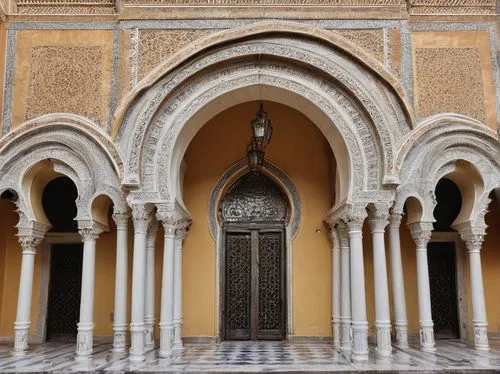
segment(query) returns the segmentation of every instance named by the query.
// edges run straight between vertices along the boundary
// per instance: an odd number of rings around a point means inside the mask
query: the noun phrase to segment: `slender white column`
[[[348,230],[346,224],[342,221],[337,224],[336,229],[338,233],[340,249],[341,271],[341,309],[340,313],[341,335],[341,349],[345,351],[350,351],[352,346],[351,331],[351,319],[350,270],[350,261],[349,238]]]
[[[127,243],[128,223],[129,215],[125,213],[115,213],[113,216],[117,229],[116,260],[115,285],[114,315],[113,324],[113,350],[116,352],[124,352],[126,348],[126,339],[128,327],[127,320],[127,292],[128,252]]]
[[[362,231],[363,224],[367,212],[363,209],[358,209],[357,213],[349,217],[347,223],[349,231],[350,249],[351,259],[350,257],[351,283],[352,329],[353,338],[352,357],[353,361],[364,361],[368,359],[368,324],[366,314],[366,304],[363,254]]]
[[[85,360],[89,359],[92,353],[93,345],[93,330],[94,326],[93,319],[94,294],[95,282],[95,259],[96,241],[101,230],[97,230],[94,225],[91,227],[86,227],[79,230],[84,245],[83,252],[82,279],[81,291],[80,312],[78,327],[76,353],[76,360]]]
[[[145,360],[145,329],[144,325],[145,309],[145,298],[144,294],[145,290],[146,270],[146,249],[147,231],[149,223],[151,219],[151,207],[144,205],[133,205],[132,211],[134,226],[134,244],[133,263],[132,286],[132,297],[131,320],[130,328],[131,334],[131,344],[129,360],[137,362]]]
[[[387,272],[384,237],[385,227],[388,225],[389,205],[380,203],[382,204],[375,204],[375,209],[370,211],[368,222],[372,233],[373,251],[374,282],[375,288],[375,329],[377,346],[376,347],[376,353],[380,356],[390,356],[392,353],[391,338],[390,311]]]
[[[427,254],[427,246],[433,228],[432,223],[426,222],[408,224],[413,239],[416,244],[417,278],[417,285],[419,309],[420,340],[421,350],[432,352],[436,350],[435,346],[431,306],[431,302],[429,278]]]
[[[160,349],[159,354],[161,358],[169,358],[172,356],[173,342],[173,336],[174,296],[174,261],[175,239],[175,232],[176,228],[172,219],[166,218],[162,220],[165,235],[164,240],[163,270],[162,279],[161,302],[160,333]]]
[[[145,343],[146,349],[153,349],[155,344],[154,334],[155,310],[155,252],[156,238],[158,230],[158,223],[154,216],[148,228],[147,241],[147,246],[146,265],[147,269],[146,274],[145,307]]]
[[[393,212],[391,215],[389,227],[389,242],[391,261],[391,267],[392,283],[394,316],[395,338],[395,343],[402,347],[408,347],[408,327],[405,298],[405,293],[403,271],[400,242],[400,225],[402,216],[402,212]]]
[[[334,348],[340,348],[340,275],[340,247],[338,235],[336,230],[333,226],[330,231],[332,242],[332,328],[333,342]]]
[[[35,260],[36,248],[43,239],[47,227],[41,224],[35,223],[38,228],[36,231],[31,229],[24,233],[21,228],[18,235],[22,250],[22,260],[18,296],[16,320],[14,324],[15,336],[13,350],[10,352],[14,355],[25,355],[28,348],[29,329],[31,325],[30,317],[31,315],[31,308],[33,281],[34,265]]]
[[[469,256],[472,304],[472,318],[474,334],[474,349],[484,351],[489,350],[489,345],[487,333],[487,321],[481,262],[480,252],[484,238],[485,232],[484,228],[470,229],[464,231],[460,230],[460,233],[467,247]]]
[[[182,335],[182,322],[183,324],[182,315],[182,245],[187,233],[187,226],[183,226],[177,227],[175,235],[174,273],[174,311],[173,322],[174,326],[173,341],[173,350],[180,350],[183,348]]]

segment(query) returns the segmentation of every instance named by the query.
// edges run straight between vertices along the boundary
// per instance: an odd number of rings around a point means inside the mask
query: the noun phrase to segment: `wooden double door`
[[[227,340],[282,340],[286,338],[285,328],[286,324],[285,251],[285,233],[283,225],[263,224],[249,224],[239,225],[235,224],[224,226],[223,260],[224,268],[222,272],[223,282],[222,337]]]

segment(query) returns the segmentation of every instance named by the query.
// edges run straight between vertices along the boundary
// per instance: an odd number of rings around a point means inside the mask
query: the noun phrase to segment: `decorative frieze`
[[[456,0],[452,1],[446,0],[409,0],[409,4],[410,14],[415,15],[495,15],[495,0]]]

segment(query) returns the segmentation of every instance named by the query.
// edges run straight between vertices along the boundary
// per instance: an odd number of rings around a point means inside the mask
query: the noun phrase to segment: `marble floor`
[[[352,363],[348,355],[333,350],[330,343],[240,342],[224,342],[220,344],[189,344],[171,360],[159,359],[157,349],[149,352],[144,363],[131,365],[126,354],[115,354],[110,351],[111,346],[109,342],[96,340],[93,358],[88,362],[82,363],[74,360],[74,344],[62,343],[47,343],[32,347],[26,357],[12,357],[9,352],[10,346],[0,344],[0,372],[5,373],[67,373],[82,372],[113,373],[148,372],[153,373],[204,372],[219,373],[275,372],[294,373],[303,372],[326,373],[358,372],[362,371],[382,373],[399,372],[423,373],[432,372],[448,373],[453,372],[500,372],[500,344],[493,342],[491,352],[476,352],[464,343],[457,340],[439,341],[437,353],[426,353],[419,351],[415,345],[407,349],[394,348],[393,357],[386,359],[380,359],[375,356],[374,347],[370,347],[370,357],[367,363]]]

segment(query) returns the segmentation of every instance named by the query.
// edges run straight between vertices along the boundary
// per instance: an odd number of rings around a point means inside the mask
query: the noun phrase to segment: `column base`
[[[144,323],[130,323],[131,339],[131,345],[129,353],[129,360],[133,362],[140,362],[145,360],[145,346]]]
[[[368,322],[352,322],[353,343],[351,359],[355,362],[366,361],[368,360]]]
[[[12,350],[11,349],[11,354],[15,356],[20,356],[25,355],[28,349],[29,329],[32,322],[15,322],[14,325],[15,334],[14,339],[14,346]]]
[[[77,339],[76,355],[75,359],[80,360],[87,360],[92,353],[93,345],[93,333],[94,323],[90,322],[83,323],[77,323],[78,328]]]
[[[421,350],[425,352],[436,352],[436,347],[434,339],[433,325],[433,321],[428,321],[422,322],[421,320],[420,325],[420,340]]]
[[[344,351],[351,351],[352,347],[352,340],[351,323],[350,319],[343,319],[340,325],[340,349]]]
[[[113,327],[114,334],[113,339],[113,352],[125,352],[126,350],[127,325],[125,324],[114,324]]]
[[[408,342],[407,322],[406,321],[404,322],[395,322],[394,325],[395,334],[394,335],[394,343],[400,347],[405,348],[409,347]]]
[[[489,343],[487,333],[487,329],[488,323],[484,322],[473,321],[474,339],[474,349],[480,351],[489,351]]]
[[[144,325],[145,341],[145,349],[148,350],[154,349],[155,345],[154,334],[154,324],[155,318],[153,317],[146,317],[145,319],[146,321]]]
[[[341,345],[341,328],[340,321],[336,320],[335,319],[332,323],[333,344],[334,348],[338,349]]]
[[[376,339],[377,343],[376,350],[376,355],[380,357],[388,357],[392,356],[391,335],[390,336],[391,329],[390,322],[383,321],[385,322],[376,322]]]
[[[160,323],[160,343],[159,358],[171,358],[173,350],[172,351],[173,335],[174,327],[172,323]]]

